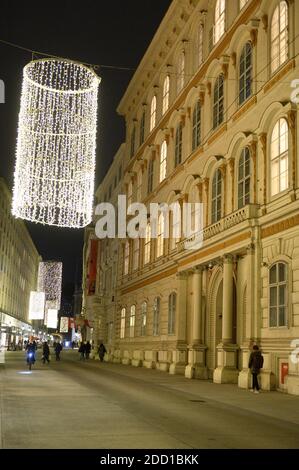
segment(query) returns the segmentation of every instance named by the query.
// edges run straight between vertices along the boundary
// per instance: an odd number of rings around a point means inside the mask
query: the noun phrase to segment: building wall
[[[272,0],[249,0],[240,11],[239,2],[225,1],[225,33],[213,44],[212,38],[216,1],[178,1],[174,0],[133,78],[118,108],[126,122],[125,167],[122,190],[134,200],[141,200],[149,207],[150,202],[203,202],[203,247],[191,251],[186,249],[184,237],[172,248],[170,240],[165,240],[163,256],[157,257],[157,240],[151,239],[151,260],[146,264],[144,258],[145,242],[141,238],[138,268],[133,270],[133,241],[129,240],[129,271],[124,271],[125,240],[120,241],[117,298],[118,303],[114,345],[109,358],[114,361],[154,367],[191,378],[211,378],[218,383],[237,383],[244,388],[251,387],[248,360],[253,343],[261,346],[266,361],[260,378],[264,390],[278,388],[299,395],[298,365],[292,362],[295,341],[299,336],[298,305],[299,173],[297,104],[291,101],[291,82],[298,77],[298,31],[299,12],[297,3]],[[276,69],[272,69],[271,40],[272,23],[277,5],[288,10],[288,36],[287,53]],[[287,161],[288,169],[285,187],[281,176],[281,188],[273,195],[274,181],[274,129],[281,118],[286,125],[288,132],[286,157],[281,166]],[[249,96],[241,104],[239,97],[240,62],[244,46],[249,43],[252,53],[251,89]],[[240,160],[246,148],[250,154],[249,197],[239,206],[238,195]],[[223,117],[214,125],[215,90],[219,76],[223,76]],[[281,291],[279,299],[285,297],[283,325],[271,325],[270,314],[281,312],[269,296]],[[200,142],[193,148],[192,141],[194,108],[199,101],[201,111]],[[221,177],[218,220],[213,220],[213,182],[216,172]],[[285,282],[270,285],[271,268],[278,263],[285,265]],[[154,301],[158,296],[161,300],[159,334],[153,335]],[[175,326],[170,335],[169,295],[176,293]],[[180,163],[175,160],[177,128],[182,125],[182,153]],[[169,107],[163,114],[163,87],[166,76],[170,80]],[[140,336],[141,306],[147,301],[147,323],[145,336]],[[161,182],[161,150],[164,141],[167,145],[166,176]],[[198,61],[199,48],[198,35],[199,27],[203,27],[202,62]],[[156,122],[150,130],[153,96],[157,101]],[[121,333],[121,310],[126,308],[126,325],[124,337]],[[182,54],[185,61],[182,88],[178,87]],[[135,328],[130,327],[130,313],[132,304],[136,309]],[[149,169],[154,166],[152,190],[148,191]],[[145,116],[145,139],[141,139],[141,120]],[[287,367],[289,372],[284,379],[282,373]]]
[[[27,229],[23,221],[14,218],[11,214],[11,195],[3,178],[0,178],[0,312],[4,315],[12,317],[11,321],[17,330],[21,329],[21,323],[28,323],[30,291],[36,290],[38,269],[40,258]]]

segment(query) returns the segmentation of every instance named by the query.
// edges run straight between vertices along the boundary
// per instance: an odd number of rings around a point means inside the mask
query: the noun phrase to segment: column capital
[[[231,254],[225,254],[227,255],[223,255],[222,260],[223,264],[232,264],[234,261],[234,256]]]
[[[188,272],[184,271],[180,272],[177,272],[176,275],[176,279],[180,281],[181,280],[187,280],[188,276]]]
[[[202,274],[204,270],[204,266],[200,265],[197,266],[193,268],[192,268],[191,272],[194,274]]]

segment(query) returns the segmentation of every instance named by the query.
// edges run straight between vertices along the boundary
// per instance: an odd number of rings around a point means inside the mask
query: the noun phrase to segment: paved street
[[[299,448],[299,398],[275,392],[256,395],[232,385],[217,385],[207,382],[189,380],[157,371],[105,363],[101,364],[97,361],[80,362],[77,351],[63,351],[61,363],[52,362],[49,366],[42,364],[39,357],[32,374],[27,371],[23,352],[5,353],[5,364],[0,364],[1,407],[0,446],[5,449],[16,448],[77,448],[81,449],[94,448],[112,449],[117,448],[206,449],[221,448]]]

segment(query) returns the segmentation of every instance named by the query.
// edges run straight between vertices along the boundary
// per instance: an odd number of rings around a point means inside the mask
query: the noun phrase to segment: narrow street
[[[6,449],[23,448],[86,449],[90,448],[107,449],[124,448],[195,449],[280,448],[299,448],[299,398],[275,392],[266,392],[256,395],[232,385],[217,385],[207,382],[191,380],[157,371],[94,361],[80,362],[78,351],[63,351],[61,362],[52,361],[49,366],[41,364],[41,351],[38,351],[38,359],[31,374],[25,364],[24,353],[10,352],[5,354],[5,364],[0,364],[1,408],[0,447]]]

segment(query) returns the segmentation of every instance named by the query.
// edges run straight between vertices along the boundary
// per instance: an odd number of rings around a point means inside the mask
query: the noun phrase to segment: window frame
[[[147,311],[148,305],[146,301],[143,301],[141,305],[141,315],[140,336],[144,337],[145,335],[146,337],[147,329]]]
[[[192,120],[192,151],[195,151],[201,144],[201,104],[200,100],[198,100],[193,109]]]
[[[226,0],[216,0],[214,18],[213,40],[213,44],[216,45],[224,35],[225,34],[226,26]]]
[[[224,75],[222,72],[221,74],[219,74],[217,78],[214,86],[213,101],[213,130],[216,130],[220,125],[224,123],[225,110],[224,109],[224,86],[225,82]]]
[[[274,263],[269,267],[268,274],[268,284],[269,288],[268,293],[269,297],[268,308],[268,325],[269,329],[284,329],[289,328],[289,307],[290,309],[289,300],[289,289],[290,285],[289,274],[289,264],[283,260],[279,260]],[[279,277],[279,268],[280,264],[284,266],[285,274],[285,280],[280,282]],[[280,304],[279,298],[280,294],[280,287],[285,287],[284,294],[285,300],[285,304]],[[280,308],[284,308],[284,324],[279,326],[279,312]],[[271,305],[271,289],[276,289],[276,305]],[[271,326],[271,309],[276,309],[276,324]],[[274,283],[271,282],[271,272],[274,267],[276,270],[276,282]]]
[[[173,292],[169,295],[168,300],[168,335],[175,335],[176,320],[177,304],[177,292]]]
[[[181,164],[182,160],[183,140],[183,126],[181,121],[176,128],[175,139],[175,159],[174,164],[175,168],[179,165]]]
[[[169,75],[167,75],[163,83],[163,89],[162,108],[162,115],[164,115],[167,111],[169,108],[170,87],[170,79]]]
[[[253,49],[251,41],[247,41],[244,45],[241,52],[240,56],[239,65],[239,94],[238,98],[239,106],[242,106],[246,101],[252,97],[253,93],[253,87],[252,89],[253,81]],[[250,55],[250,64],[251,65],[247,66],[247,60]],[[248,94],[248,88],[247,84],[248,80],[250,81],[249,92]],[[242,62],[244,66],[244,71],[241,71]],[[250,53],[248,53],[248,45],[250,48]],[[241,98],[243,92],[243,100]]]
[[[223,190],[222,185],[223,187],[223,180],[221,171],[218,167],[215,172],[212,180],[211,195],[211,223],[212,225],[219,222],[221,220],[222,216],[222,208]],[[215,181],[216,191],[216,193],[214,197],[213,195],[214,181]],[[219,184],[219,179],[220,181],[220,193],[218,192]],[[215,209],[214,211],[213,203],[215,200]],[[220,205],[220,210],[219,208]]]
[[[167,158],[168,148],[166,140],[164,140],[161,146],[160,152],[160,156],[159,175],[159,182],[161,183],[166,179],[167,171]]]
[[[289,33],[290,27],[289,21],[290,19],[289,4],[284,0],[280,0],[277,4],[273,11],[271,19],[270,30],[270,73],[272,77],[289,59],[290,55],[290,49],[289,51],[290,43]],[[282,29],[281,24],[282,13],[281,10],[282,4],[285,4],[286,8],[286,25],[284,29]],[[276,13],[278,22],[276,22],[278,33],[274,38],[273,36],[273,32],[275,24],[274,21]],[[283,49],[282,42],[285,40],[285,59],[282,61],[281,57]],[[275,42],[278,52],[275,56],[274,54]],[[274,64],[277,59],[277,65]],[[283,37],[285,33],[285,39]]]
[[[136,306],[134,303],[130,308],[129,326],[129,336],[130,338],[134,338],[135,337],[135,333],[136,315]]]
[[[276,122],[272,130],[270,137],[270,155],[269,159],[270,171],[270,198],[274,199],[280,196],[290,189],[290,184],[290,133],[289,124],[287,118],[282,115]],[[274,179],[273,174],[273,168],[276,161],[279,167],[278,174],[278,185],[279,189],[278,192],[273,192],[274,183],[273,182]],[[287,138],[282,139],[286,135],[281,132],[281,124],[282,120],[285,123],[287,131]],[[276,140],[278,141],[279,152],[273,159],[273,150]],[[282,179],[283,173],[286,173],[286,179],[287,183],[286,187],[282,190]],[[287,141],[287,149],[282,152],[280,148],[283,141]],[[274,140],[273,137],[276,127],[278,127],[278,139]],[[282,171],[281,168],[283,160],[287,162],[285,171]]]
[[[125,338],[126,330],[126,309],[124,306],[121,310],[121,314],[120,331],[120,339],[124,339]]]
[[[157,103],[157,99],[156,95],[154,95],[151,101],[150,124],[150,132],[152,132],[156,125],[156,121]]]
[[[242,209],[251,202],[251,185],[252,181],[251,174],[251,153],[249,147],[244,147],[241,152],[238,163],[238,168],[237,190],[238,210]],[[246,168],[247,156],[248,158],[248,173],[246,172]],[[240,175],[241,166],[243,167],[243,171],[242,178]],[[241,184],[242,186],[242,194],[240,198],[240,192],[239,190]],[[248,183],[249,180],[249,192],[246,191],[246,187]],[[242,201],[242,203],[239,202]]]
[[[155,297],[153,307],[153,336],[159,336],[160,334],[160,322],[161,304],[161,300],[160,296],[156,296],[158,297]]]
[[[149,221],[146,226],[145,232],[144,245],[144,265],[146,265],[150,263],[151,259],[151,224]]]
[[[185,71],[186,61],[185,52],[183,49],[180,54],[178,59],[177,78],[177,94],[179,95],[181,91],[182,91],[185,85]]]

